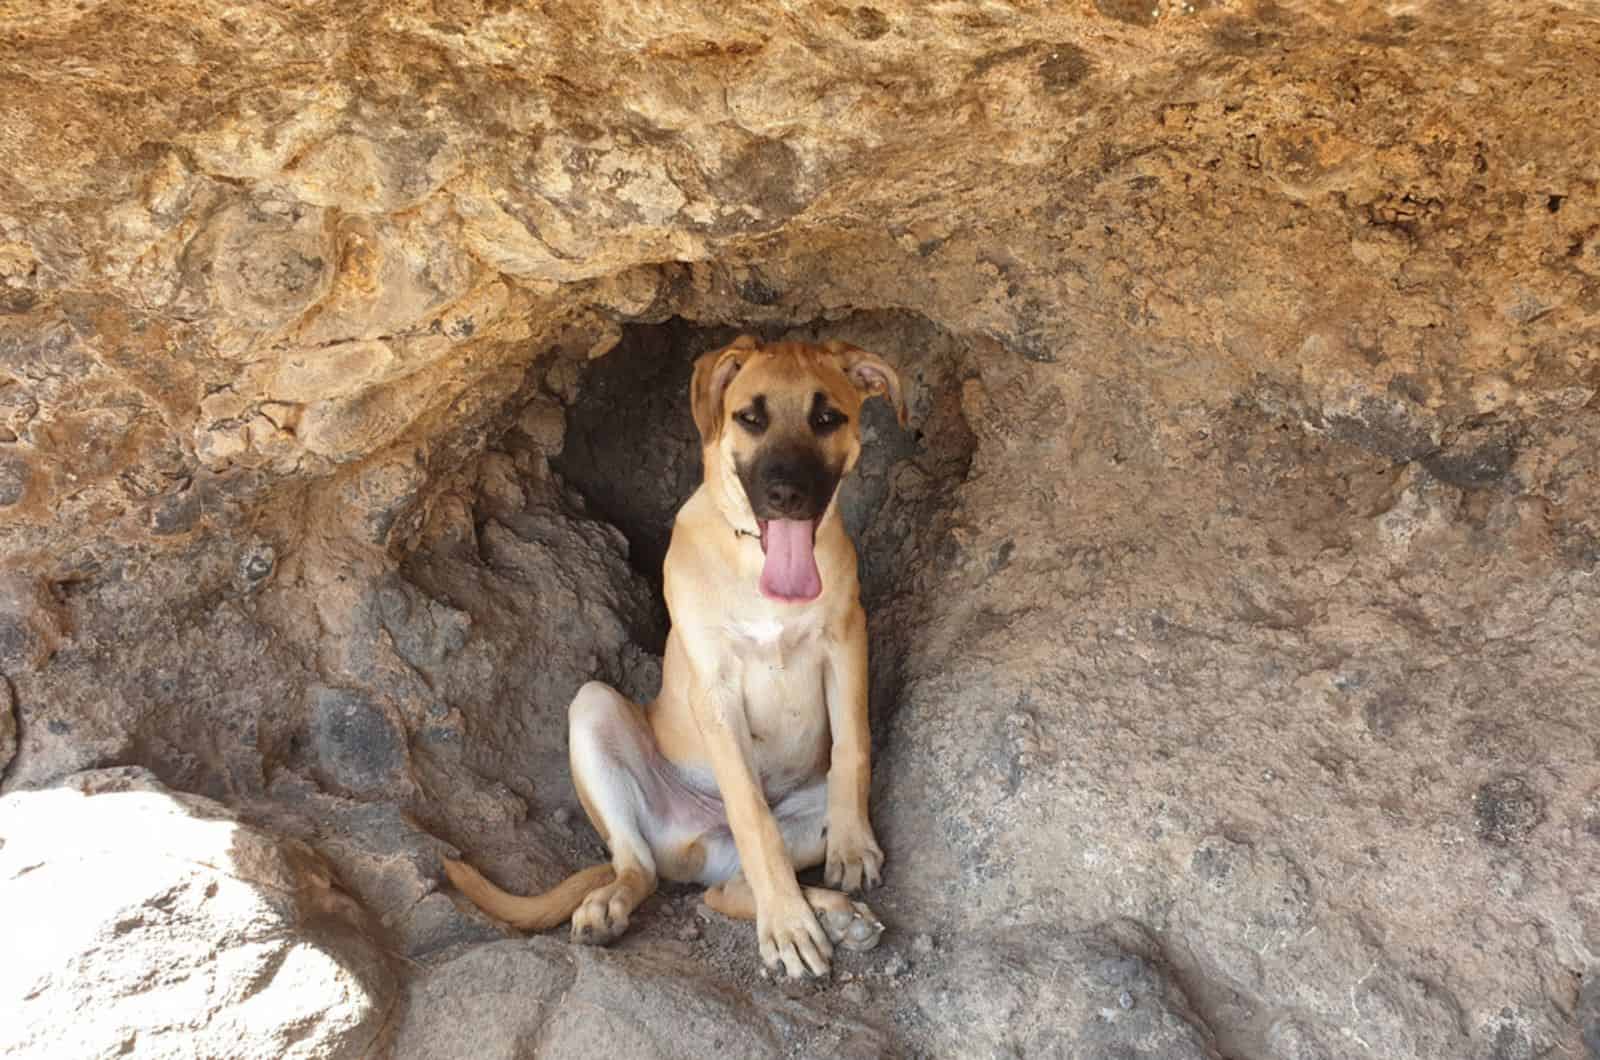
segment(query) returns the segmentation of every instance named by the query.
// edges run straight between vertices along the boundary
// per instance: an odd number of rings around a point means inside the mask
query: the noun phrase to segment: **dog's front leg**
[[[719,662],[695,668],[692,709],[723,800],[743,872],[755,900],[758,939],[762,960],[771,969],[781,963],[791,977],[827,974],[833,949],[826,933],[803,894],[753,764],[752,741],[736,668]]]
[[[830,885],[850,891],[878,885],[884,857],[876,841],[869,818],[870,764],[870,732],[868,716],[868,643],[864,610],[857,604],[830,640],[824,683],[832,740],[829,774],[825,881]]]

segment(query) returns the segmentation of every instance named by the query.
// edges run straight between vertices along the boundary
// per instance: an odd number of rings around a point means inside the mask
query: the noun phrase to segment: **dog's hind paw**
[[[882,923],[865,903],[851,900],[842,893],[813,889],[808,897],[828,937],[836,946],[853,951],[867,951],[876,947],[885,929]]]
[[[621,936],[629,927],[629,916],[636,903],[629,888],[619,881],[597,888],[589,893],[571,917],[571,937],[573,942],[588,945],[604,945]]]

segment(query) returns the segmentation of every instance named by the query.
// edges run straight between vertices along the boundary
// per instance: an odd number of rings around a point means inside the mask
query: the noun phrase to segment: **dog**
[[[697,359],[691,381],[691,411],[702,442],[702,482],[676,516],[663,572],[670,625],[659,696],[643,709],[599,681],[582,686],[568,709],[570,765],[579,801],[612,854],[610,864],[583,869],[541,896],[519,897],[503,891],[463,862],[445,860],[446,875],[462,893],[488,914],[525,930],[546,930],[570,918],[573,941],[599,945],[617,938],[660,879],[704,884],[706,905],[730,918],[755,919],[761,960],[793,977],[828,974],[834,948],[871,949],[884,929],[868,906],[848,895],[880,884],[884,858],[869,819],[868,641],[855,550],[839,511],[836,488],[860,458],[860,410],[871,396],[890,400],[903,428],[908,414],[899,376],[882,358],[848,344],[763,343],[748,334]],[[795,873],[820,864],[828,887],[801,887]]]

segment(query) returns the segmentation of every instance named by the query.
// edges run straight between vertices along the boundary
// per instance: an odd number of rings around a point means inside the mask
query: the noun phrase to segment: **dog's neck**
[[[743,486],[731,468],[731,462],[722,460],[714,447],[708,447],[702,450],[702,468],[706,470],[704,485],[709,492],[715,509],[730,526],[738,540],[747,536],[759,541],[760,533],[757,521],[745,496]]]

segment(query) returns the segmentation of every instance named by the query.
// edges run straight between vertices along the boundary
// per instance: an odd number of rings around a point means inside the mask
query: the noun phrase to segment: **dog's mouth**
[[[774,519],[758,519],[760,543],[765,558],[760,581],[760,590],[765,597],[778,601],[796,603],[811,601],[821,595],[822,587],[814,552],[816,520]]]

